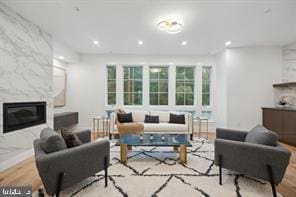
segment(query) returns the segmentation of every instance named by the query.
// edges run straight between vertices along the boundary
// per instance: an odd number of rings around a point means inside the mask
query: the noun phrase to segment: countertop
[[[296,111],[296,107],[292,107],[284,106],[282,107],[262,107],[262,109],[271,109],[275,110],[288,111]]]

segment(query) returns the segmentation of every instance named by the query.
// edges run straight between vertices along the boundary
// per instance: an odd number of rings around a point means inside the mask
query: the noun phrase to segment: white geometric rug
[[[109,179],[108,182],[108,187],[104,188],[104,178],[102,172],[63,192],[60,196],[91,197],[119,197],[123,196],[134,197],[148,197],[152,196],[167,197],[174,197],[219,196],[232,197],[247,196],[252,197],[257,196],[268,197],[272,196],[270,184],[223,169],[223,186],[219,185],[218,171],[218,167],[214,165],[214,146],[204,139],[195,139],[192,143],[193,147],[187,147],[187,165],[181,165],[178,161],[179,153],[174,151],[172,147],[133,147],[133,150],[128,152],[128,160],[127,164],[122,164],[119,159],[120,150],[119,146],[115,146],[114,140],[111,144],[110,157],[111,165],[108,170]]]

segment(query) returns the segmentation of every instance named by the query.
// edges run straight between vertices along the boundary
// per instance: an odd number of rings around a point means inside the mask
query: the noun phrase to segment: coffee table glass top
[[[188,140],[188,135],[184,134],[126,134],[121,136],[117,143],[117,145],[124,144],[134,146],[177,146],[184,145],[190,147],[192,146],[190,142]]]

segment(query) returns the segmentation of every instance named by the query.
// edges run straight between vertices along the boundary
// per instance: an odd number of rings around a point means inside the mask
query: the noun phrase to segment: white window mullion
[[[143,64],[143,74],[142,91],[142,103],[144,107],[148,107],[149,106],[150,98],[149,100],[150,96],[149,93],[150,83],[149,70],[149,66],[145,64],[144,66]]]

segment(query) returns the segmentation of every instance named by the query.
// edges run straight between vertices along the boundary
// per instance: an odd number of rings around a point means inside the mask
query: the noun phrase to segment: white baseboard
[[[1,172],[19,163],[32,156],[33,156],[34,152],[33,149],[29,149],[31,150],[28,150],[13,157],[7,160],[3,161],[0,162],[0,172]]]

